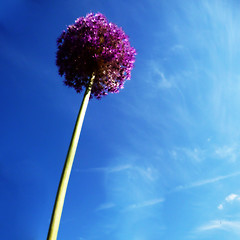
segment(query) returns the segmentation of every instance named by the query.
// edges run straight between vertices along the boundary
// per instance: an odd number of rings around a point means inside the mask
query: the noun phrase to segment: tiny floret
[[[79,93],[85,88],[87,88],[90,80],[94,73],[95,77],[91,92],[91,97],[95,97],[99,99],[103,96],[109,93],[118,93],[120,89],[122,89],[126,80],[130,80],[132,70],[134,65],[136,52],[134,48],[130,46],[129,39],[122,29],[112,23],[108,22],[105,16],[99,13],[95,14],[91,13],[84,17],[78,18],[73,25],[68,26],[67,30],[62,32],[57,41],[57,47],[58,47],[56,63],[59,69],[59,74],[65,77],[64,84],[73,88]]]

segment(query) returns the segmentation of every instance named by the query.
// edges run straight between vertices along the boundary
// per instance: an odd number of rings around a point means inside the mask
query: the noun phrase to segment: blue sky
[[[187,1],[173,0],[123,1],[82,0],[56,1],[17,0],[0,3],[0,30],[1,102],[0,201],[0,239],[38,240],[46,238],[58,183],[82,96],[64,86],[55,66],[56,40],[66,26],[73,23],[77,17],[84,16],[91,11],[104,13],[110,21],[122,27],[130,37],[131,44],[136,48],[138,53],[131,80],[126,82],[125,87],[119,94],[109,95],[101,100],[91,100],[88,107],[67,192],[58,239],[85,240],[160,240],[208,240],[217,239],[221,240],[238,239],[240,235],[240,127],[239,95],[240,89],[240,3],[233,0],[193,0]]]

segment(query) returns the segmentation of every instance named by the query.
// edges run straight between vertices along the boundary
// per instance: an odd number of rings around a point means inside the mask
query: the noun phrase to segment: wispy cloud
[[[164,89],[168,89],[173,87],[173,82],[166,78],[166,77],[164,73],[160,68],[155,61],[152,61],[150,65],[150,71],[151,75],[150,78],[152,83],[153,81],[155,88]]]
[[[175,159],[180,158],[186,158],[195,162],[200,162],[205,159],[205,154],[204,150],[197,147],[193,148],[176,148],[170,152],[171,156]]]
[[[153,181],[157,179],[158,178],[158,174],[159,174],[157,170],[152,167],[145,167],[147,168],[140,167],[136,167],[132,169],[136,170],[142,177],[143,177],[148,180]]]
[[[96,210],[97,211],[111,209],[115,207],[116,205],[114,203],[110,202],[109,203],[105,203],[100,205]]]
[[[234,233],[238,235],[240,234],[240,221],[236,221],[220,220],[213,220],[209,222],[208,223],[201,226],[197,228],[196,232],[203,232],[213,230],[221,230],[228,231]]]
[[[212,220],[214,221],[210,221],[210,222],[199,227],[197,229],[198,232],[201,232],[209,230],[222,228],[221,221],[222,220]]]
[[[237,144],[235,143],[231,143],[233,144],[225,145],[221,145],[213,146],[209,143],[207,147],[198,147],[200,146],[194,147],[177,147],[173,148],[170,152],[171,157],[176,160],[184,160],[184,161],[188,160],[192,162],[197,164],[202,162],[205,160],[210,158],[216,160],[222,159],[232,163],[236,162],[237,158],[239,155],[239,148]],[[208,137],[207,141],[209,142],[210,140]]]
[[[119,172],[130,169],[133,167],[129,164],[124,164],[122,165],[115,166],[105,167],[94,168],[86,169],[75,169],[75,171],[92,172],[101,172],[110,173]]]
[[[233,194],[233,193],[229,195],[224,199],[228,202],[231,202],[235,200],[239,200],[240,198],[237,194]]]
[[[190,183],[185,185],[181,185],[177,187],[176,187],[174,191],[178,191],[192,188],[203,186],[209,184],[210,184],[226,179],[240,175],[240,172],[236,172],[231,174],[219,176],[214,178],[202,180]]]
[[[170,50],[171,51],[176,52],[181,51],[185,49],[183,45],[179,44],[175,44],[177,45],[172,46]]]
[[[232,203],[238,201],[240,202],[240,195],[233,193],[232,193],[228,195],[225,199],[218,207],[219,210],[222,210],[225,206],[227,204]]]
[[[128,206],[127,209],[130,210],[138,208],[148,207],[153,206],[160,203],[164,201],[164,198],[157,198],[159,199],[154,199],[146,201],[140,203],[134,204]]]
[[[112,172],[118,172],[126,170],[131,168],[133,167],[129,164],[125,164],[127,165],[121,165],[113,167],[111,167],[107,168],[107,172],[111,173]]]
[[[215,150],[215,154],[219,157],[225,159],[227,159],[233,162],[235,162],[237,158],[238,153],[237,148],[234,144],[233,146],[227,146],[219,147]]]
[[[218,209],[221,210],[223,209],[223,204],[219,204]]]
[[[172,83],[168,80],[166,79],[165,75],[161,72],[157,73],[159,74],[159,80],[158,87],[161,88],[170,88],[172,87]]]
[[[75,171],[88,172],[96,172],[111,173],[115,173],[122,172],[127,170],[131,170],[133,174],[134,171],[135,172],[139,174],[142,177],[147,180],[152,181],[156,180],[158,177],[158,171],[152,167],[151,166],[145,167],[136,166],[129,164],[124,164],[120,165],[107,167],[103,167],[86,169],[78,170],[80,169],[75,169]]]

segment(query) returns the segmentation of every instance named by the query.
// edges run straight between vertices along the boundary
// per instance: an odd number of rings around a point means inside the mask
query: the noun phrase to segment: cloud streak
[[[215,150],[215,154],[219,157],[223,159],[228,159],[233,162],[235,162],[237,158],[238,153],[237,148],[234,144],[233,146],[226,146],[220,147]]]
[[[75,169],[75,171],[80,172],[78,171],[85,172],[100,172],[108,174],[111,173],[117,173],[122,172],[127,170],[131,170],[133,174],[133,172],[135,172],[139,174],[141,176],[146,180],[151,181],[155,181],[158,177],[158,172],[152,167],[142,167],[136,166],[129,164],[121,164],[117,166],[103,167],[87,169],[83,169],[79,170],[80,169]]]
[[[109,203],[105,203],[100,205],[96,210],[97,211],[105,210],[114,208],[116,205],[114,203],[110,202]]]
[[[238,235],[240,235],[240,221],[236,221],[220,220],[213,220],[209,222],[208,223],[197,228],[196,232],[201,233],[199,232],[204,232],[212,230],[221,230],[230,232],[234,233]]]
[[[151,73],[149,80],[150,78],[153,84],[154,82],[155,87],[159,89],[169,89],[173,87],[173,83],[168,79],[166,77],[164,73],[155,61],[151,61],[150,69],[150,73]]]
[[[97,168],[85,169],[80,169],[82,170],[76,169],[76,171],[89,172],[98,172],[111,173],[124,171],[132,168],[133,167],[129,164],[125,164],[116,166],[108,167],[101,167]]]
[[[160,203],[164,202],[164,198],[156,198],[158,199],[154,199],[146,201],[136,204],[129,205],[127,208],[127,210],[132,210],[134,209],[148,207],[153,206]]]
[[[231,178],[236,176],[240,175],[240,172],[236,172],[231,174],[219,176],[215,178],[207,179],[194,182],[191,183],[186,185],[181,185],[175,188],[174,191],[178,191],[192,188],[199,187],[209,184],[215,183],[225,179]]]

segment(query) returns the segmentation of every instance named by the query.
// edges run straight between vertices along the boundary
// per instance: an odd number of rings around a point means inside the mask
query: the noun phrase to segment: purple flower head
[[[134,65],[136,52],[134,48],[130,46],[129,39],[122,29],[112,23],[108,22],[105,16],[99,13],[97,14],[90,13],[85,18],[83,17],[78,18],[73,25],[68,26],[67,31],[63,31],[57,42],[58,49],[57,54],[57,59],[56,63],[59,68],[59,74],[65,77],[64,83],[68,86],[74,88],[78,93],[88,86],[90,80],[93,74],[95,75],[91,93],[91,97],[94,96],[99,99],[104,95],[111,93],[116,93],[123,88],[125,80],[129,80],[131,76],[131,71]]]

